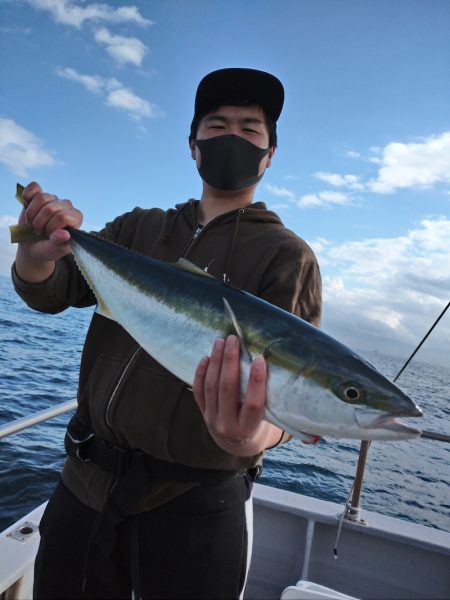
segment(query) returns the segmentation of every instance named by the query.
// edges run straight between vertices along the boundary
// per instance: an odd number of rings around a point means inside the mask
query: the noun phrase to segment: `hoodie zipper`
[[[105,412],[105,420],[115,439],[117,442],[114,432],[112,424],[111,416],[111,412],[112,406],[114,401],[117,396],[123,382],[127,374],[135,362],[137,357],[141,350],[141,346],[138,346],[133,353],[129,359],[120,376],[108,400]]]
[[[140,353],[142,348],[138,346],[130,357],[117,382],[109,398],[105,412],[105,421],[110,431],[115,442],[118,441],[113,428],[111,418],[111,408],[114,401],[118,394],[127,374],[131,369]],[[118,477],[114,475],[109,487],[108,493],[111,494],[118,482]]]
[[[190,241],[184,250],[181,256],[182,258],[186,257],[195,243],[200,234],[204,228],[203,226],[196,224],[196,228]]]
[[[210,222],[203,226],[196,224],[196,228],[190,241],[187,245],[183,251],[181,255],[182,258],[186,258],[196,243],[201,233],[203,235],[206,229],[208,229],[212,226],[219,220],[220,220],[223,215],[218,215],[217,217],[213,218]],[[241,216],[246,212],[245,208],[237,209],[237,213]]]

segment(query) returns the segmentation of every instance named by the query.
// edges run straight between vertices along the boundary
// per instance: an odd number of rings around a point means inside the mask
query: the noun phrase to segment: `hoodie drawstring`
[[[237,242],[238,235],[241,217],[246,211],[244,207],[237,210],[233,233],[230,239],[227,255],[225,270],[222,276],[223,283],[228,284],[230,283],[230,277],[229,275]],[[180,216],[187,207],[194,207],[194,211],[198,201],[191,200],[178,207],[172,219],[167,219],[160,232],[155,243],[156,247],[165,243],[170,237],[175,226],[177,218]],[[183,257],[187,255],[202,228],[197,225],[194,237],[189,240],[181,255]],[[215,259],[212,259],[205,271],[209,269],[208,268]]]

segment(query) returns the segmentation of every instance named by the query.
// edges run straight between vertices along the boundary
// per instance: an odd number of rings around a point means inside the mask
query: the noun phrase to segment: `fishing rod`
[[[436,432],[424,430],[421,433],[420,437],[421,437],[438,441],[441,441],[450,443],[450,435],[448,435]]]

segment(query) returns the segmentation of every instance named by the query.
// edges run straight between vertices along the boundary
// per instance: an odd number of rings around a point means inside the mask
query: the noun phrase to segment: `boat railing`
[[[39,542],[38,527],[46,503],[43,503],[25,517],[2,532],[0,538],[0,600],[12,599],[23,600],[31,598],[33,585],[33,565]],[[35,425],[76,409],[78,400],[72,399],[32,414],[0,425],[0,441],[8,436],[18,433]]]
[[[48,420],[65,413],[76,409],[77,405],[77,399],[73,399],[61,403],[50,408],[42,410],[27,416],[11,421],[11,422],[0,425],[0,440],[10,435],[17,433],[34,425]]]

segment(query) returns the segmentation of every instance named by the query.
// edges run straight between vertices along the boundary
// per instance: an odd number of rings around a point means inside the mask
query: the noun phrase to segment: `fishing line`
[[[450,301],[443,310],[432,326],[426,334],[422,340],[408,359],[393,380],[394,384],[400,376],[411,361],[412,359],[420,348],[436,326],[450,306]]]
[[[350,501],[352,493],[354,488],[355,482],[353,481],[351,488],[349,492],[346,500],[344,509],[340,516],[337,532],[333,548],[333,558],[336,559],[338,558],[338,551],[337,553],[338,544],[342,529],[343,523],[348,514],[351,507],[351,503]]]

